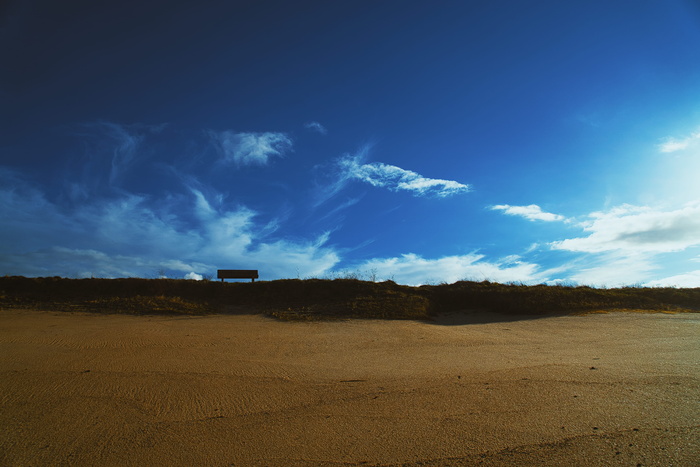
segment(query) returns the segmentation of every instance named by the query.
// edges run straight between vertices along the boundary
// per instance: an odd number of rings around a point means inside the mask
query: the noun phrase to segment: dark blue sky
[[[259,268],[262,280],[284,277],[333,277],[355,273],[412,284],[465,279],[607,285],[639,283],[700,286],[700,190],[695,179],[700,165],[700,6],[694,1],[410,2],[86,2],[12,1],[1,9],[0,140],[0,274],[122,277],[209,276],[218,268]]]

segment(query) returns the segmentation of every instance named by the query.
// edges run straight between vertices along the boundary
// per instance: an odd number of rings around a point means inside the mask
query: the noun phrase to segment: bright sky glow
[[[259,269],[261,279],[352,276],[410,284],[453,282],[461,279],[615,286],[629,284],[700,287],[700,6],[693,0],[594,2],[393,2],[97,2],[13,1],[3,11],[0,27],[2,70],[0,77],[0,274],[78,277],[172,277],[198,280],[215,275],[217,268]]]

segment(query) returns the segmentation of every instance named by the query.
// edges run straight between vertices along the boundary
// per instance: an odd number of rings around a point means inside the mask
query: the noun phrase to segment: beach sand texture
[[[700,466],[700,314],[661,314],[618,313],[521,319],[500,315],[449,315],[430,323],[407,321],[280,322],[257,315],[222,315],[194,317],[108,315],[5,310],[0,313],[0,465],[626,465]]]

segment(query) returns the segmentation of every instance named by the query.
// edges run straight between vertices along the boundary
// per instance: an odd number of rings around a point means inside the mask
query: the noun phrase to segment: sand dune
[[[0,465],[509,465],[700,465],[700,314],[648,314],[620,313],[528,319],[447,315],[431,323],[404,321],[279,322],[256,315],[188,317],[100,315],[7,310],[0,312]]]

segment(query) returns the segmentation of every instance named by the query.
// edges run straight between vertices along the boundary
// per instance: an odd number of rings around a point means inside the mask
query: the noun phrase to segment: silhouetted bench
[[[217,278],[224,282],[224,279],[250,279],[253,283],[258,276],[258,270],[217,270]]]

